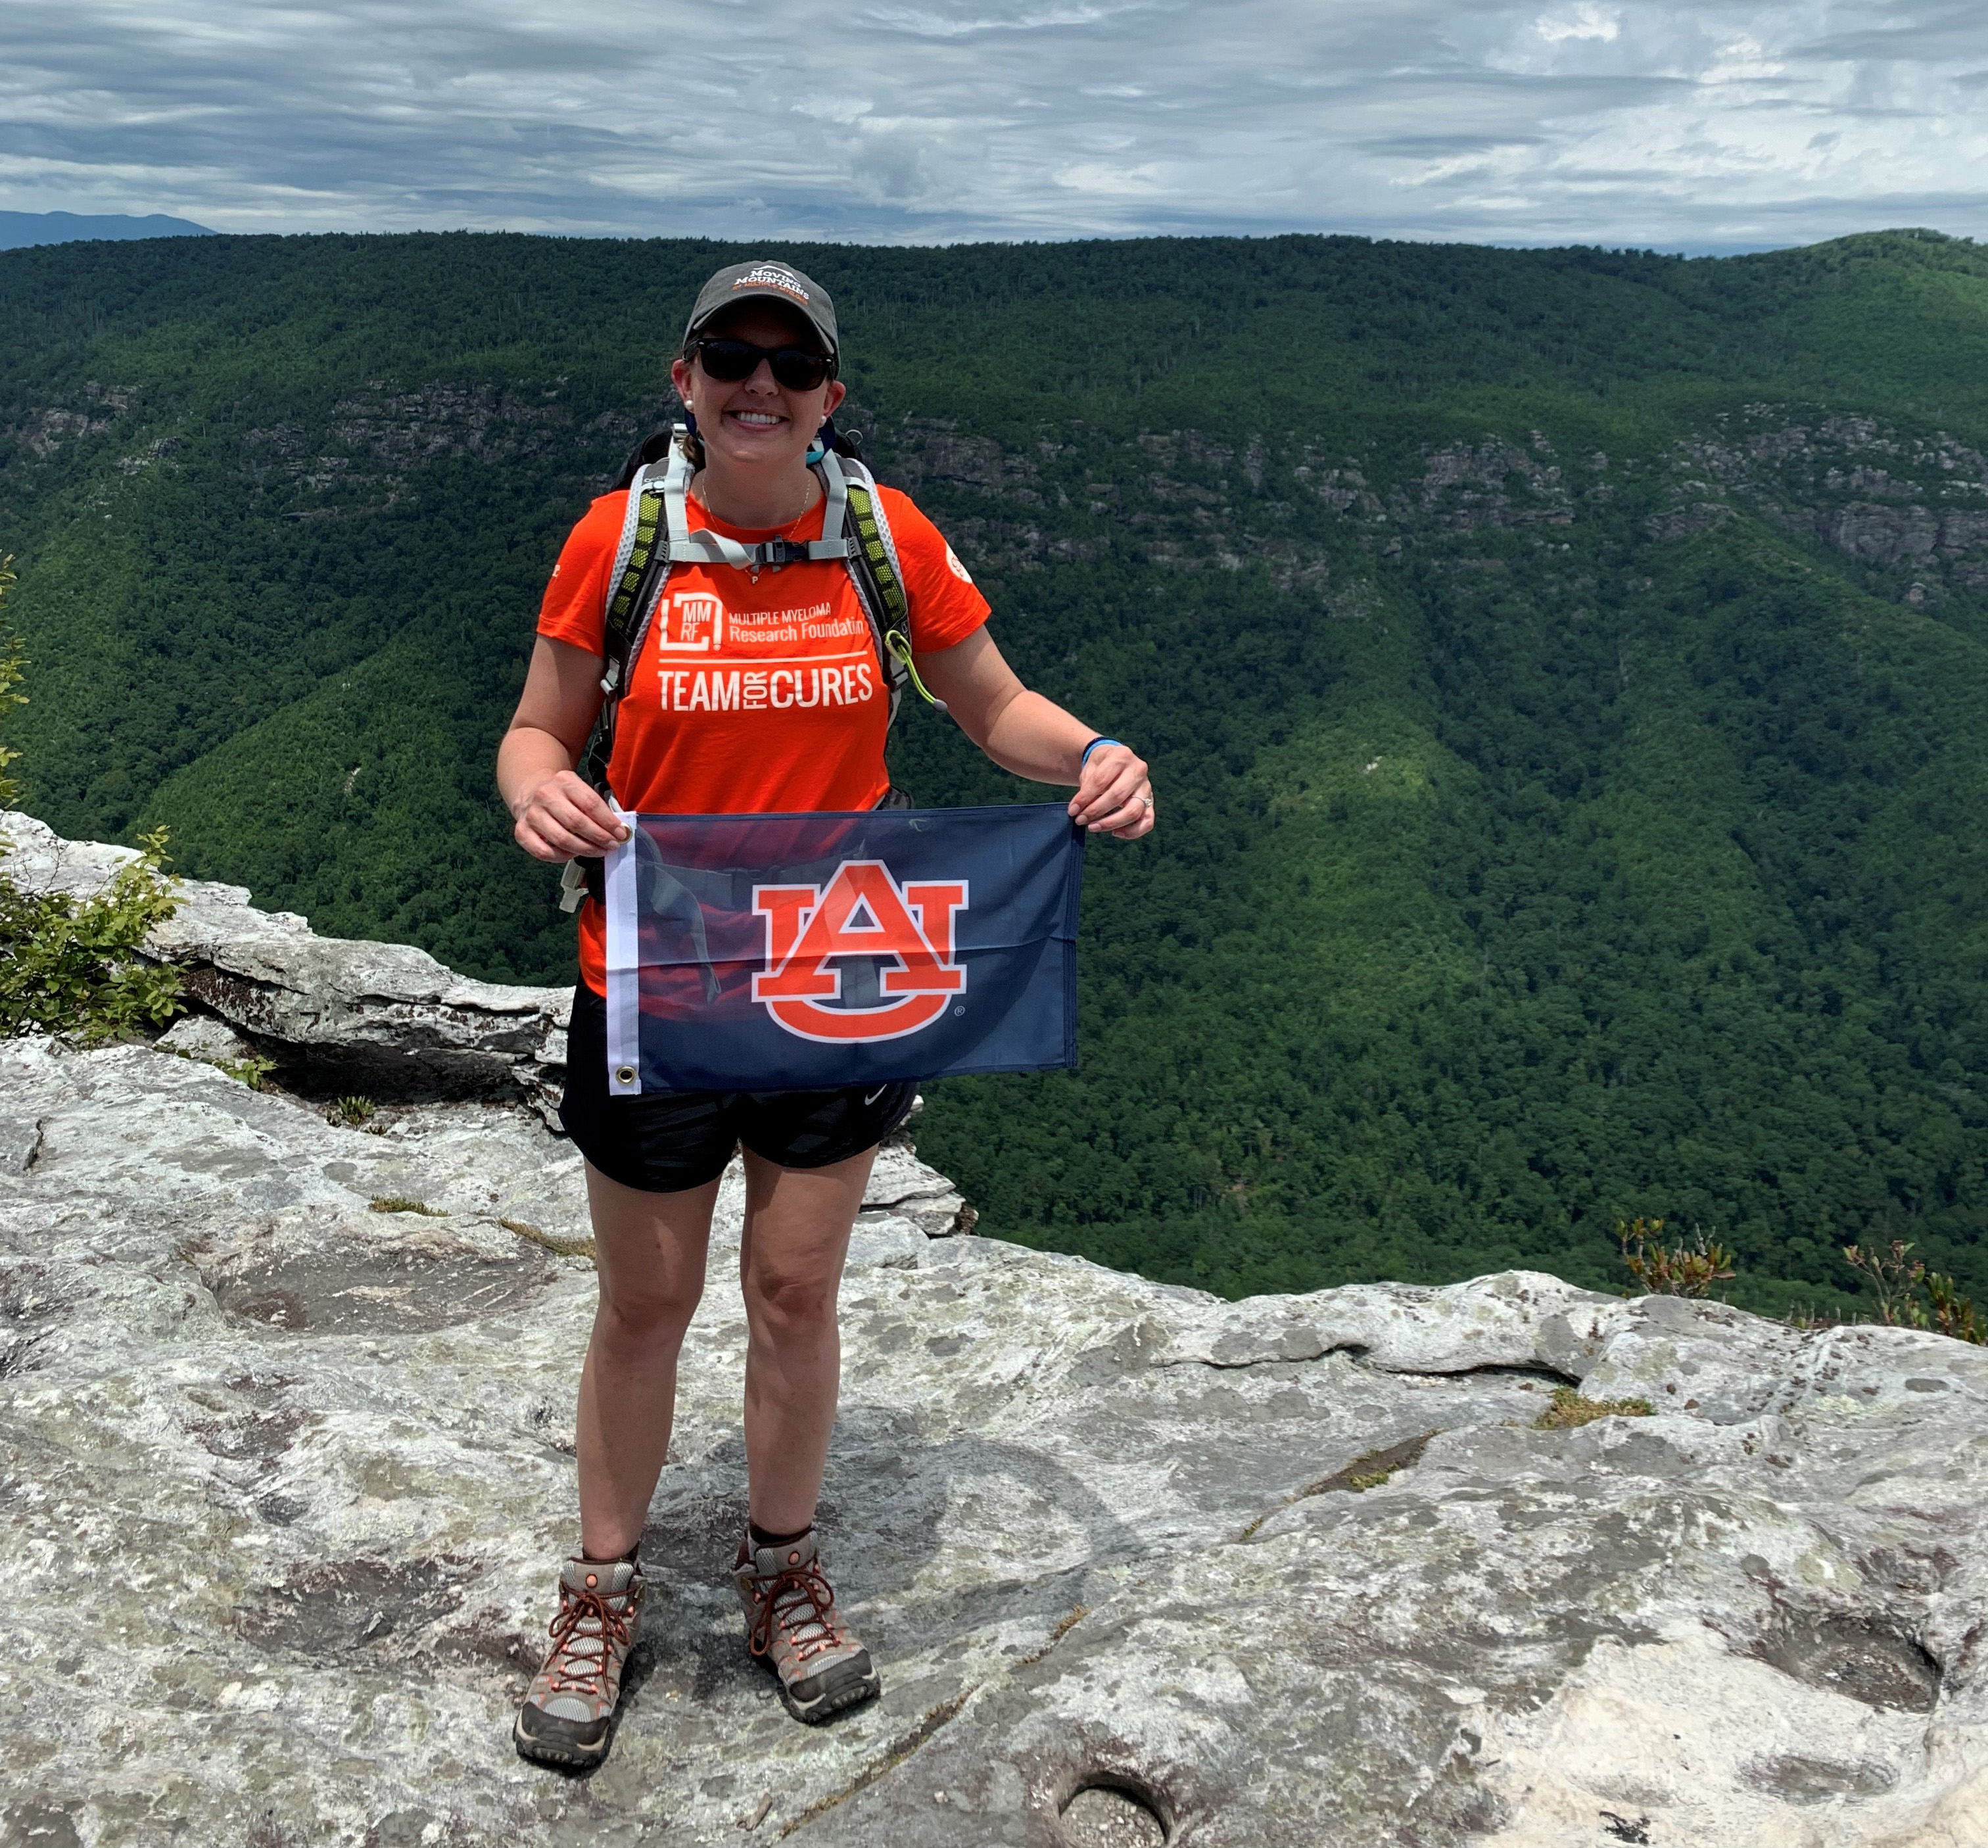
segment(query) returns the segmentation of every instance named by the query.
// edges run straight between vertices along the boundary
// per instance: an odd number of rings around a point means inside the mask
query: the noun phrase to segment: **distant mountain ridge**
[[[1541,1268],[1601,1289],[1624,1283],[1615,1220],[1658,1215],[1736,1250],[1736,1301],[1775,1313],[1853,1307],[1844,1245],[1890,1243],[1988,1291],[1988,252],[1967,241],[1899,231],[1739,259],[1418,245],[1304,237],[908,249],[810,246],[846,330],[849,410],[881,476],[915,495],[989,595],[999,644],[1030,681],[1152,759],[1163,826],[1148,843],[1094,848],[1086,872],[1078,1071],[935,1085],[920,1140],[1000,1233],[1228,1293]],[[513,850],[489,770],[559,542],[638,437],[669,415],[667,350],[697,285],[733,246],[445,234],[165,239],[19,252],[0,265],[0,552],[15,552],[32,704],[4,717],[27,805],[71,838],[110,840],[163,823],[185,873],[243,884],[331,934],[409,942],[486,980],[552,982],[573,967],[549,872]],[[892,778],[932,806],[1036,798],[936,718],[911,711],[896,729]]]
[[[218,235],[212,229],[190,221],[164,215],[81,215],[63,211],[37,213],[0,210],[0,251],[87,240],[125,241],[167,237]]]

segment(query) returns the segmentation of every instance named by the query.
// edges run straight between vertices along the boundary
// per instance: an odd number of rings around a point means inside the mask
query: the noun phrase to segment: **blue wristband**
[[[1123,748],[1123,741],[1100,735],[1092,738],[1085,747],[1080,760],[1080,772],[1087,765],[1088,758],[1093,752],[1103,746],[1118,745]]]

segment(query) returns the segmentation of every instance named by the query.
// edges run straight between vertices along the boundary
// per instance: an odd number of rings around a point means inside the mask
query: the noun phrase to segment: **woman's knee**
[[[702,1279],[673,1285],[647,1280],[628,1286],[613,1287],[603,1278],[597,1317],[597,1329],[618,1345],[648,1346],[662,1341],[681,1340],[701,1300]]]
[[[816,1330],[834,1325],[840,1281],[840,1265],[756,1263],[747,1265],[742,1279],[744,1301],[749,1322],[756,1332],[773,1335]]]

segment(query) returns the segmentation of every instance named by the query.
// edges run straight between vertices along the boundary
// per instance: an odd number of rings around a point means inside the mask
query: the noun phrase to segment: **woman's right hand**
[[[604,798],[573,770],[561,769],[532,786],[514,809],[514,836],[519,844],[534,857],[556,864],[578,857],[598,857],[628,837],[628,829],[617,819]]]
[[[516,711],[499,746],[495,768],[498,787],[513,817],[515,839],[527,853],[554,863],[600,855],[625,838],[627,832],[602,796],[576,772],[601,705],[602,657],[569,644],[543,636],[537,637]]]

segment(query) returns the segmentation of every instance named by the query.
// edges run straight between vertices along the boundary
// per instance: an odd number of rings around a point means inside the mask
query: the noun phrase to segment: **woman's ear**
[[[695,369],[690,362],[681,356],[671,362],[670,370],[671,380],[679,397],[688,408],[691,401],[691,390],[695,377]]]
[[[832,416],[847,397],[847,387],[838,378],[828,381],[823,407],[824,418]]]

